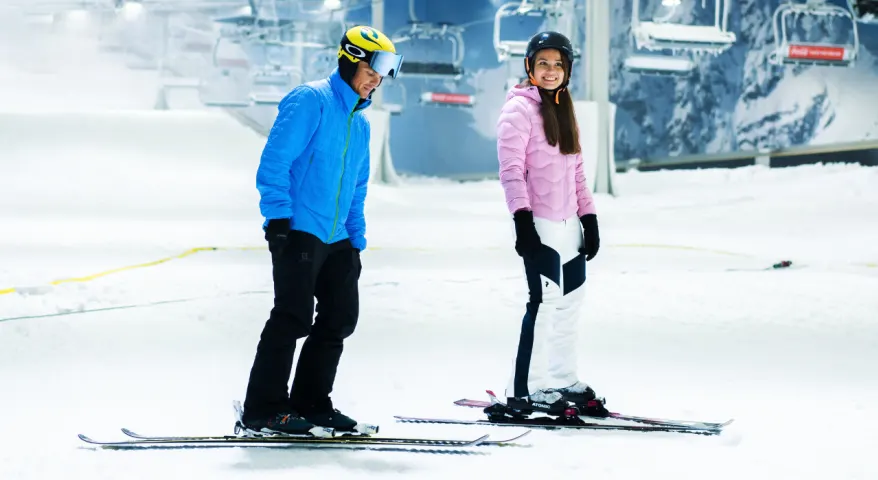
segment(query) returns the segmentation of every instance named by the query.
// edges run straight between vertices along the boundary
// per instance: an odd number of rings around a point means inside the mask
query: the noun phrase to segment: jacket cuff
[[[367,243],[365,237],[361,236],[357,236],[359,237],[354,237],[350,239],[351,245],[356,249],[362,252],[366,247]]]

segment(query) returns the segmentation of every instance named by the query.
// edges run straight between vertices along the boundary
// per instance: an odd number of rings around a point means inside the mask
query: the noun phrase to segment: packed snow
[[[270,264],[261,229],[254,173],[264,140],[220,111],[149,111],[155,91],[142,72],[129,72],[95,56],[77,68],[53,73],[24,71],[1,63],[0,144],[0,409],[4,413],[0,451],[0,478],[152,479],[157,478],[469,478],[738,479],[742,478],[871,479],[878,475],[872,456],[878,444],[878,375],[878,169],[847,165],[619,174],[618,197],[596,195],[602,238],[601,252],[588,266],[587,302],[580,319],[580,372],[615,411],[634,414],[735,422],[716,437],[658,433],[535,430],[514,447],[476,449],[477,455],[455,456],[422,453],[281,449],[195,449],[104,451],[80,442],[78,432],[99,439],[122,439],[121,426],[146,434],[228,434],[233,428],[231,401],[242,398],[259,334],[272,304]],[[479,411],[452,405],[460,397],[484,399],[485,388],[502,394],[512,363],[526,291],[501,188],[496,181],[458,183],[437,179],[408,178],[399,186],[371,185],[367,206],[369,248],[363,255],[360,326],[346,344],[333,397],[336,406],[361,421],[381,424],[381,435],[475,438],[486,432],[499,439],[520,432],[521,428],[399,424],[392,415],[480,418]],[[107,74],[121,87],[101,97]],[[783,259],[794,262],[790,269],[769,268]]]

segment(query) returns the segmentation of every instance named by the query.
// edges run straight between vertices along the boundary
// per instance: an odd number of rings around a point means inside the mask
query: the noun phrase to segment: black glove
[[[265,232],[265,239],[268,241],[270,253],[277,255],[281,255],[288,242],[288,238],[290,230],[290,219],[272,219],[267,224]]]
[[[532,211],[524,210],[519,210],[513,214],[516,236],[515,251],[523,258],[533,259],[537,254],[541,245],[541,241],[534,224]]]
[[[579,218],[583,229],[584,240],[583,245],[579,250],[582,254],[586,255],[586,261],[589,261],[595,257],[599,249],[600,245],[599,230],[596,214],[587,214]]]

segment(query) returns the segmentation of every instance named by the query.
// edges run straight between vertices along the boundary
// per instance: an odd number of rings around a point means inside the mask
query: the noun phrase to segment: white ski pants
[[[536,258],[524,260],[524,267],[529,293],[526,311],[522,320],[520,337],[512,374],[506,392],[507,396],[523,397],[547,388],[561,388],[577,383],[577,328],[584,296],[586,266],[585,257],[578,252],[584,239],[578,217],[558,222],[535,217],[534,222],[543,246]]]

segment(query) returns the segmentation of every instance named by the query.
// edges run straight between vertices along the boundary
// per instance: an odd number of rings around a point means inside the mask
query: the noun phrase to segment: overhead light
[[[333,10],[340,9],[341,7],[341,0],[324,0],[324,8],[329,10]]]
[[[67,14],[67,19],[68,25],[74,28],[84,28],[91,21],[90,15],[88,11],[84,9],[76,9],[70,10]]]
[[[683,0],[662,0],[662,5],[666,7],[675,7],[680,5],[682,1]]]
[[[135,20],[141,16],[144,9],[143,4],[138,2],[126,1],[122,7],[122,15],[125,20],[130,21]]]

